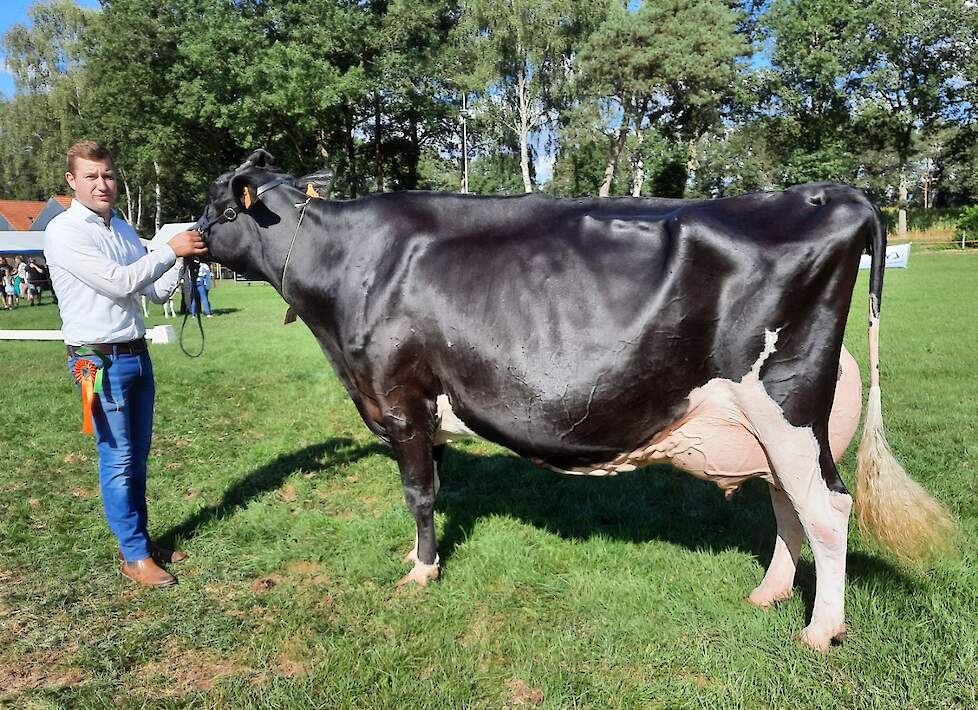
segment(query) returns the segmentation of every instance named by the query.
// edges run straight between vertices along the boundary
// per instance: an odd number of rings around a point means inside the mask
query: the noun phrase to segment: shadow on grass
[[[211,313],[215,316],[226,315],[238,312],[242,309],[234,307],[216,308],[212,307]],[[183,310],[179,310],[177,314],[178,317],[182,318],[182,316],[187,315],[189,311]]]
[[[570,540],[585,540],[596,537],[639,543],[659,540],[691,550],[718,553],[732,550],[748,553],[766,568],[773,551],[776,527],[766,483],[751,480],[728,502],[718,488],[668,466],[658,465],[616,476],[596,478],[560,475],[540,468],[516,456],[500,455],[479,456],[448,446],[440,473],[441,485],[435,508],[446,517],[438,548],[444,562],[472,532],[480,519],[493,516],[511,517]],[[199,528],[212,521],[224,519],[259,495],[280,487],[288,476],[300,471],[321,471],[379,453],[392,458],[392,451],[378,443],[359,445],[349,438],[334,438],[279,457],[232,484],[219,504],[205,508],[161,536],[164,544],[176,538],[191,539]],[[897,584],[908,591],[916,588],[912,578],[884,559],[856,552],[848,555],[848,576],[851,583],[869,585],[878,583]],[[801,561],[796,580],[810,616],[815,594],[815,575],[812,563]]]
[[[566,476],[546,471],[512,455],[476,456],[450,446],[446,451],[437,506],[446,519],[438,550],[443,561],[449,558],[457,546],[469,536],[480,518],[496,515],[512,517],[567,539],[586,539],[597,536],[632,542],[662,541],[691,550],[717,553],[733,550],[751,554],[764,569],[771,560],[776,534],[776,525],[766,484],[760,480],[748,481],[729,502],[718,488],[667,465],[657,465],[610,477]],[[847,577],[850,584],[865,586],[883,584],[912,593],[917,586],[912,575],[883,558],[860,552],[849,552],[847,559]],[[814,564],[804,559],[798,565],[795,586],[806,606],[806,619],[810,621],[816,592]]]
[[[376,453],[390,453],[387,448],[379,444],[357,446],[351,438],[332,438],[322,443],[308,446],[295,452],[281,455],[231,484],[219,503],[202,509],[181,523],[163,533],[158,540],[165,546],[172,545],[176,539],[188,540],[194,537],[198,529],[213,521],[225,519],[257,497],[269,491],[279,489],[287,477],[298,472],[314,472],[332,468],[340,464],[349,463]]]
[[[766,483],[750,480],[729,502],[717,487],[664,464],[614,476],[601,478],[566,476],[546,471],[512,455],[475,456],[451,446],[446,452],[436,507],[446,518],[438,549],[443,561],[449,559],[457,546],[471,534],[479,519],[496,515],[512,517],[567,539],[585,540],[597,536],[632,542],[662,541],[691,550],[715,553],[734,550],[750,554],[765,568],[773,554],[776,526]],[[860,552],[849,552],[847,567],[848,580],[855,585],[894,584],[909,592],[916,588],[913,578],[885,559]],[[810,620],[815,595],[815,572],[813,564],[803,559],[800,563],[795,585],[804,600]]]

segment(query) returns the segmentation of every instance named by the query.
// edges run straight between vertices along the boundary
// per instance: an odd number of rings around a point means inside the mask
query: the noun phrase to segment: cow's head
[[[257,149],[249,156],[245,162],[232,171],[224,174],[217,178],[209,189],[207,210],[213,213],[216,223],[234,221],[238,215],[256,205],[258,201],[258,188],[265,184],[281,180],[289,181],[291,177],[283,172],[274,162],[274,157],[265,149]]]
[[[265,273],[261,244],[260,228],[273,225],[279,221],[276,208],[267,206],[270,190],[277,186],[291,183],[292,177],[276,166],[274,157],[265,149],[257,149],[235,170],[219,176],[209,188],[208,201],[199,224],[205,228],[205,240],[213,258],[237,271],[256,275]]]
[[[210,187],[207,206],[199,224],[204,228],[206,242],[213,258],[240,272],[262,276],[273,283],[272,274],[280,273],[280,268],[268,263],[280,249],[276,248],[263,249],[261,242],[280,223],[289,224],[297,215],[296,209],[305,197],[327,199],[333,183],[333,171],[325,169],[298,179],[282,171],[275,163],[274,157],[262,148],[253,152],[242,165],[218,178]]]

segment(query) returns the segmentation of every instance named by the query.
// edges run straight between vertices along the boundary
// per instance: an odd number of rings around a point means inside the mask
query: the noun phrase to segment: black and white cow
[[[817,585],[813,617],[801,640],[822,651],[845,632],[843,605],[848,522],[852,500],[834,464],[829,421],[840,375],[843,334],[861,252],[870,250],[871,390],[859,472],[860,517],[900,554],[910,556],[941,546],[952,525],[942,508],[908,478],[886,449],[880,418],[877,339],[885,241],[878,211],[862,192],[834,183],[719,200],[619,199],[553,199],[538,195],[499,198],[416,192],[374,195],[350,202],[307,198],[304,182],[281,172],[261,149],[237,169],[215,180],[200,224],[213,257],[235,270],[259,274],[278,290],[315,336],[369,428],[393,448],[417,531],[412,570],[402,581],[424,583],[439,573],[433,513],[438,486],[437,467],[445,440],[472,432],[558,471],[604,475],[666,460],[732,490],[750,476],[768,480],[777,521],[777,541],[771,565],[749,601],[765,607],[790,595],[801,542],[807,535],[815,557]],[[859,378],[851,365],[839,417],[850,422],[836,437],[837,459],[858,422]]]

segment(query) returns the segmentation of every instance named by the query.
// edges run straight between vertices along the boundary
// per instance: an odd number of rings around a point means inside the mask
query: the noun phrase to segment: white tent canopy
[[[39,254],[43,251],[44,241],[44,233],[35,231],[0,231],[0,255],[30,255]]]
[[[180,232],[190,229],[196,222],[187,222],[185,223],[170,223],[162,225],[159,230],[149,242],[146,247],[151,251],[157,249],[162,244],[167,242],[174,236]]]

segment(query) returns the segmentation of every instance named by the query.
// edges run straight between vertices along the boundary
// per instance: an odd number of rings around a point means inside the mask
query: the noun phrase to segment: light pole
[[[462,185],[461,192],[468,195],[469,189],[467,151],[467,119],[471,118],[471,112],[467,107],[466,92],[462,91],[462,106],[459,114],[459,118],[462,128]]]

